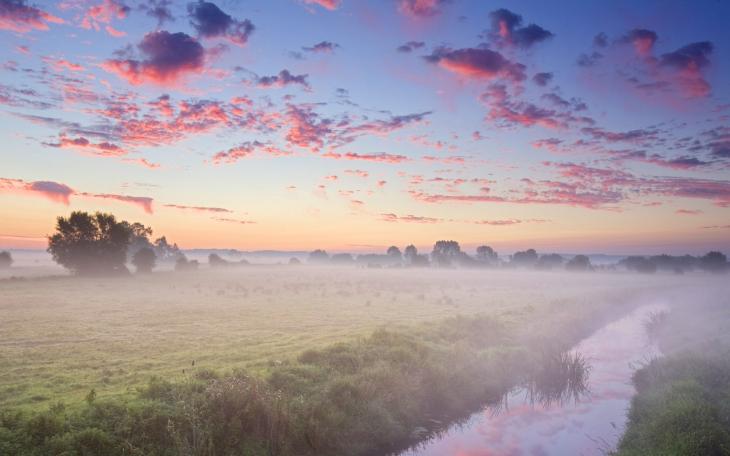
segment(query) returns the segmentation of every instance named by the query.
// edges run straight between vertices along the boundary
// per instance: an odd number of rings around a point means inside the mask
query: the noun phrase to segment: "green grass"
[[[98,279],[63,278],[0,282],[0,407],[42,409],[58,400],[79,401],[93,387],[101,397],[130,396],[153,375],[172,377],[193,360],[203,367],[219,370],[244,368],[252,372],[265,372],[270,363],[286,360],[307,349],[321,347],[367,335],[377,328],[396,328],[461,315],[488,314],[527,325],[540,326],[543,315],[558,314],[576,309],[585,312],[657,285],[660,279],[620,275],[519,274],[501,271],[391,271],[294,267],[254,267],[231,270],[187,273],[160,273],[145,277]]]
[[[678,456],[703,455],[709,456],[730,454],[730,361],[729,357],[717,358],[708,358],[698,355],[684,356],[655,360],[637,372],[634,379],[638,394],[632,402],[627,431],[621,440],[617,456],[647,456],[674,455]]]

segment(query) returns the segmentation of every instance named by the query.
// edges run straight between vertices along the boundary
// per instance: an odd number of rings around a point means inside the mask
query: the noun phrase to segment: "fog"
[[[187,253],[188,261],[198,259],[197,269],[175,270],[174,263],[159,264],[151,273],[130,273],[106,277],[71,276],[39,252],[14,252],[14,261],[0,280],[0,356],[4,368],[0,380],[0,409],[31,415],[50,413],[58,422],[84,429],[103,408],[118,418],[98,424],[110,451],[124,447],[125,438],[147,455],[166,447],[173,454],[226,454],[236,448],[264,448],[259,454],[394,454],[407,449],[408,454],[457,454],[455,448],[469,440],[474,452],[496,447],[492,441],[450,431],[455,423],[478,422],[481,428],[497,425],[479,410],[496,410],[528,390],[530,410],[601,410],[602,394],[592,398],[590,391],[600,391],[607,379],[591,375],[591,364],[623,377],[619,411],[598,413],[591,436],[616,449],[627,419],[626,411],[635,392],[630,376],[653,359],[689,353],[727,360],[730,286],[726,275],[703,272],[641,274],[624,268],[595,268],[579,272],[510,267],[508,261],[488,267],[412,267],[353,262],[343,263],[280,260],[278,264],[257,264],[254,258],[222,252],[216,264],[205,252]],[[612,351],[621,336],[591,339],[592,335],[634,312],[645,312],[630,323],[657,348],[636,342],[628,352]],[[160,424],[154,435],[136,433],[133,429],[153,425],[139,417],[151,415]],[[537,443],[557,454],[549,439],[568,438],[558,433]],[[598,446],[574,436],[576,445],[598,451]],[[3,425],[10,434],[27,432],[6,421]],[[613,353],[614,367],[605,368],[605,354]],[[65,433],[58,429],[46,437],[49,443]],[[123,420],[132,428],[115,429],[114,420]]]

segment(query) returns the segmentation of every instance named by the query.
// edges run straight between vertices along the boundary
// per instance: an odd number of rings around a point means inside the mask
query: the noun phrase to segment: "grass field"
[[[562,310],[589,312],[612,300],[627,299],[639,293],[688,285],[702,279],[695,277],[645,277],[623,274],[591,274],[529,273],[502,271],[375,270],[305,267],[265,266],[185,273],[159,273],[144,277],[85,279],[69,277],[1,281],[0,290],[0,407],[40,408],[60,399],[70,402],[80,399],[93,387],[100,396],[125,395],[154,375],[173,376],[195,360],[200,367],[228,370],[242,366],[254,371],[265,370],[270,363],[289,358],[307,349],[319,347],[369,334],[375,328],[438,320],[450,316],[486,313],[524,324],[540,325],[544,317]]]

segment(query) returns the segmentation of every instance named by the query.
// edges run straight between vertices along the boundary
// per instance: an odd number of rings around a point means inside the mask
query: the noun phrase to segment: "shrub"
[[[0,269],[7,268],[8,268],[12,265],[13,261],[12,257],[10,253],[11,252],[4,251],[0,252]]]

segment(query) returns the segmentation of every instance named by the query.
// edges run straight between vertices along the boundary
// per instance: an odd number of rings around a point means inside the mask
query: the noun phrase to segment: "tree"
[[[417,248],[413,245],[411,244],[406,247],[404,251],[404,258],[407,264],[411,264],[412,266],[415,262],[415,260],[418,256],[418,253]]]
[[[629,270],[630,270],[645,274],[652,274],[656,272],[657,268],[656,264],[650,260],[644,257],[638,256],[633,256],[622,259],[619,263],[624,266]]]
[[[150,241],[150,237],[152,234],[152,230],[150,227],[146,227],[142,224],[137,222],[131,224],[123,220],[121,223],[130,229],[130,237],[129,246],[127,250],[127,257],[131,260],[137,252],[144,248],[148,248],[152,249],[154,246]]]
[[[483,245],[476,248],[476,259],[481,263],[489,264],[491,265],[496,264],[498,260],[498,256],[497,252],[493,250],[490,246]]]
[[[160,261],[176,261],[180,258],[184,256],[176,243],[171,245],[167,241],[165,236],[163,236],[154,241],[154,246],[155,254]]]
[[[97,212],[93,215],[85,212],[75,211],[67,218],[63,217],[57,217],[56,233],[48,238],[49,244],[47,249],[55,261],[78,275],[99,275],[124,273],[128,272],[125,265],[128,247],[132,233],[130,226],[124,222],[118,222],[112,214]]]
[[[560,267],[563,263],[564,259],[561,255],[557,254],[547,254],[540,256],[536,265],[536,268],[546,270],[550,270],[556,267]]]
[[[198,260],[192,260],[188,261],[184,254],[181,254],[175,262],[175,271],[180,271],[197,270],[199,266]]]
[[[583,255],[575,255],[566,265],[566,269],[572,271],[587,271],[592,269],[591,265],[590,260],[587,256]]]
[[[727,257],[723,253],[716,251],[712,251],[700,258],[700,267],[704,270],[709,272],[718,273],[725,271],[728,267],[727,261]]]
[[[351,254],[347,253],[337,253],[339,254],[334,254],[331,258],[331,262],[335,264],[350,264],[354,263],[354,259]]]
[[[217,254],[215,253],[211,253],[208,257],[209,266],[213,268],[220,267],[224,267],[229,265],[229,262],[221,257]]]
[[[12,265],[13,261],[12,257],[10,253],[11,252],[3,251],[1,252],[0,253],[0,269],[8,268]]]
[[[461,250],[457,241],[449,240],[440,240],[435,243],[432,253],[432,259],[434,263],[439,266],[449,266],[461,256]]]
[[[511,262],[512,263],[518,266],[527,267],[533,266],[538,260],[538,256],[537,252],[533,249],[527,249],[529,250],[516,252],[512,257]]]
[[[311,252],[308,257],[308,262],[313,263],[324,263],[329,261],[329,256],[325,250],[318,249]]]
[[[397,246],[390,246],[387,250],[386,255],[387,253],[388,258],[392,260],[393,262],[397,263],[401,262],[402,258],[402,254],[400,250]]]
[[[156,262],[156,257],[153,249],[148,247],[143,247],[135,252],[132,258],[132,263],[135,267],[138,273],[150,273],[155,266]]]

